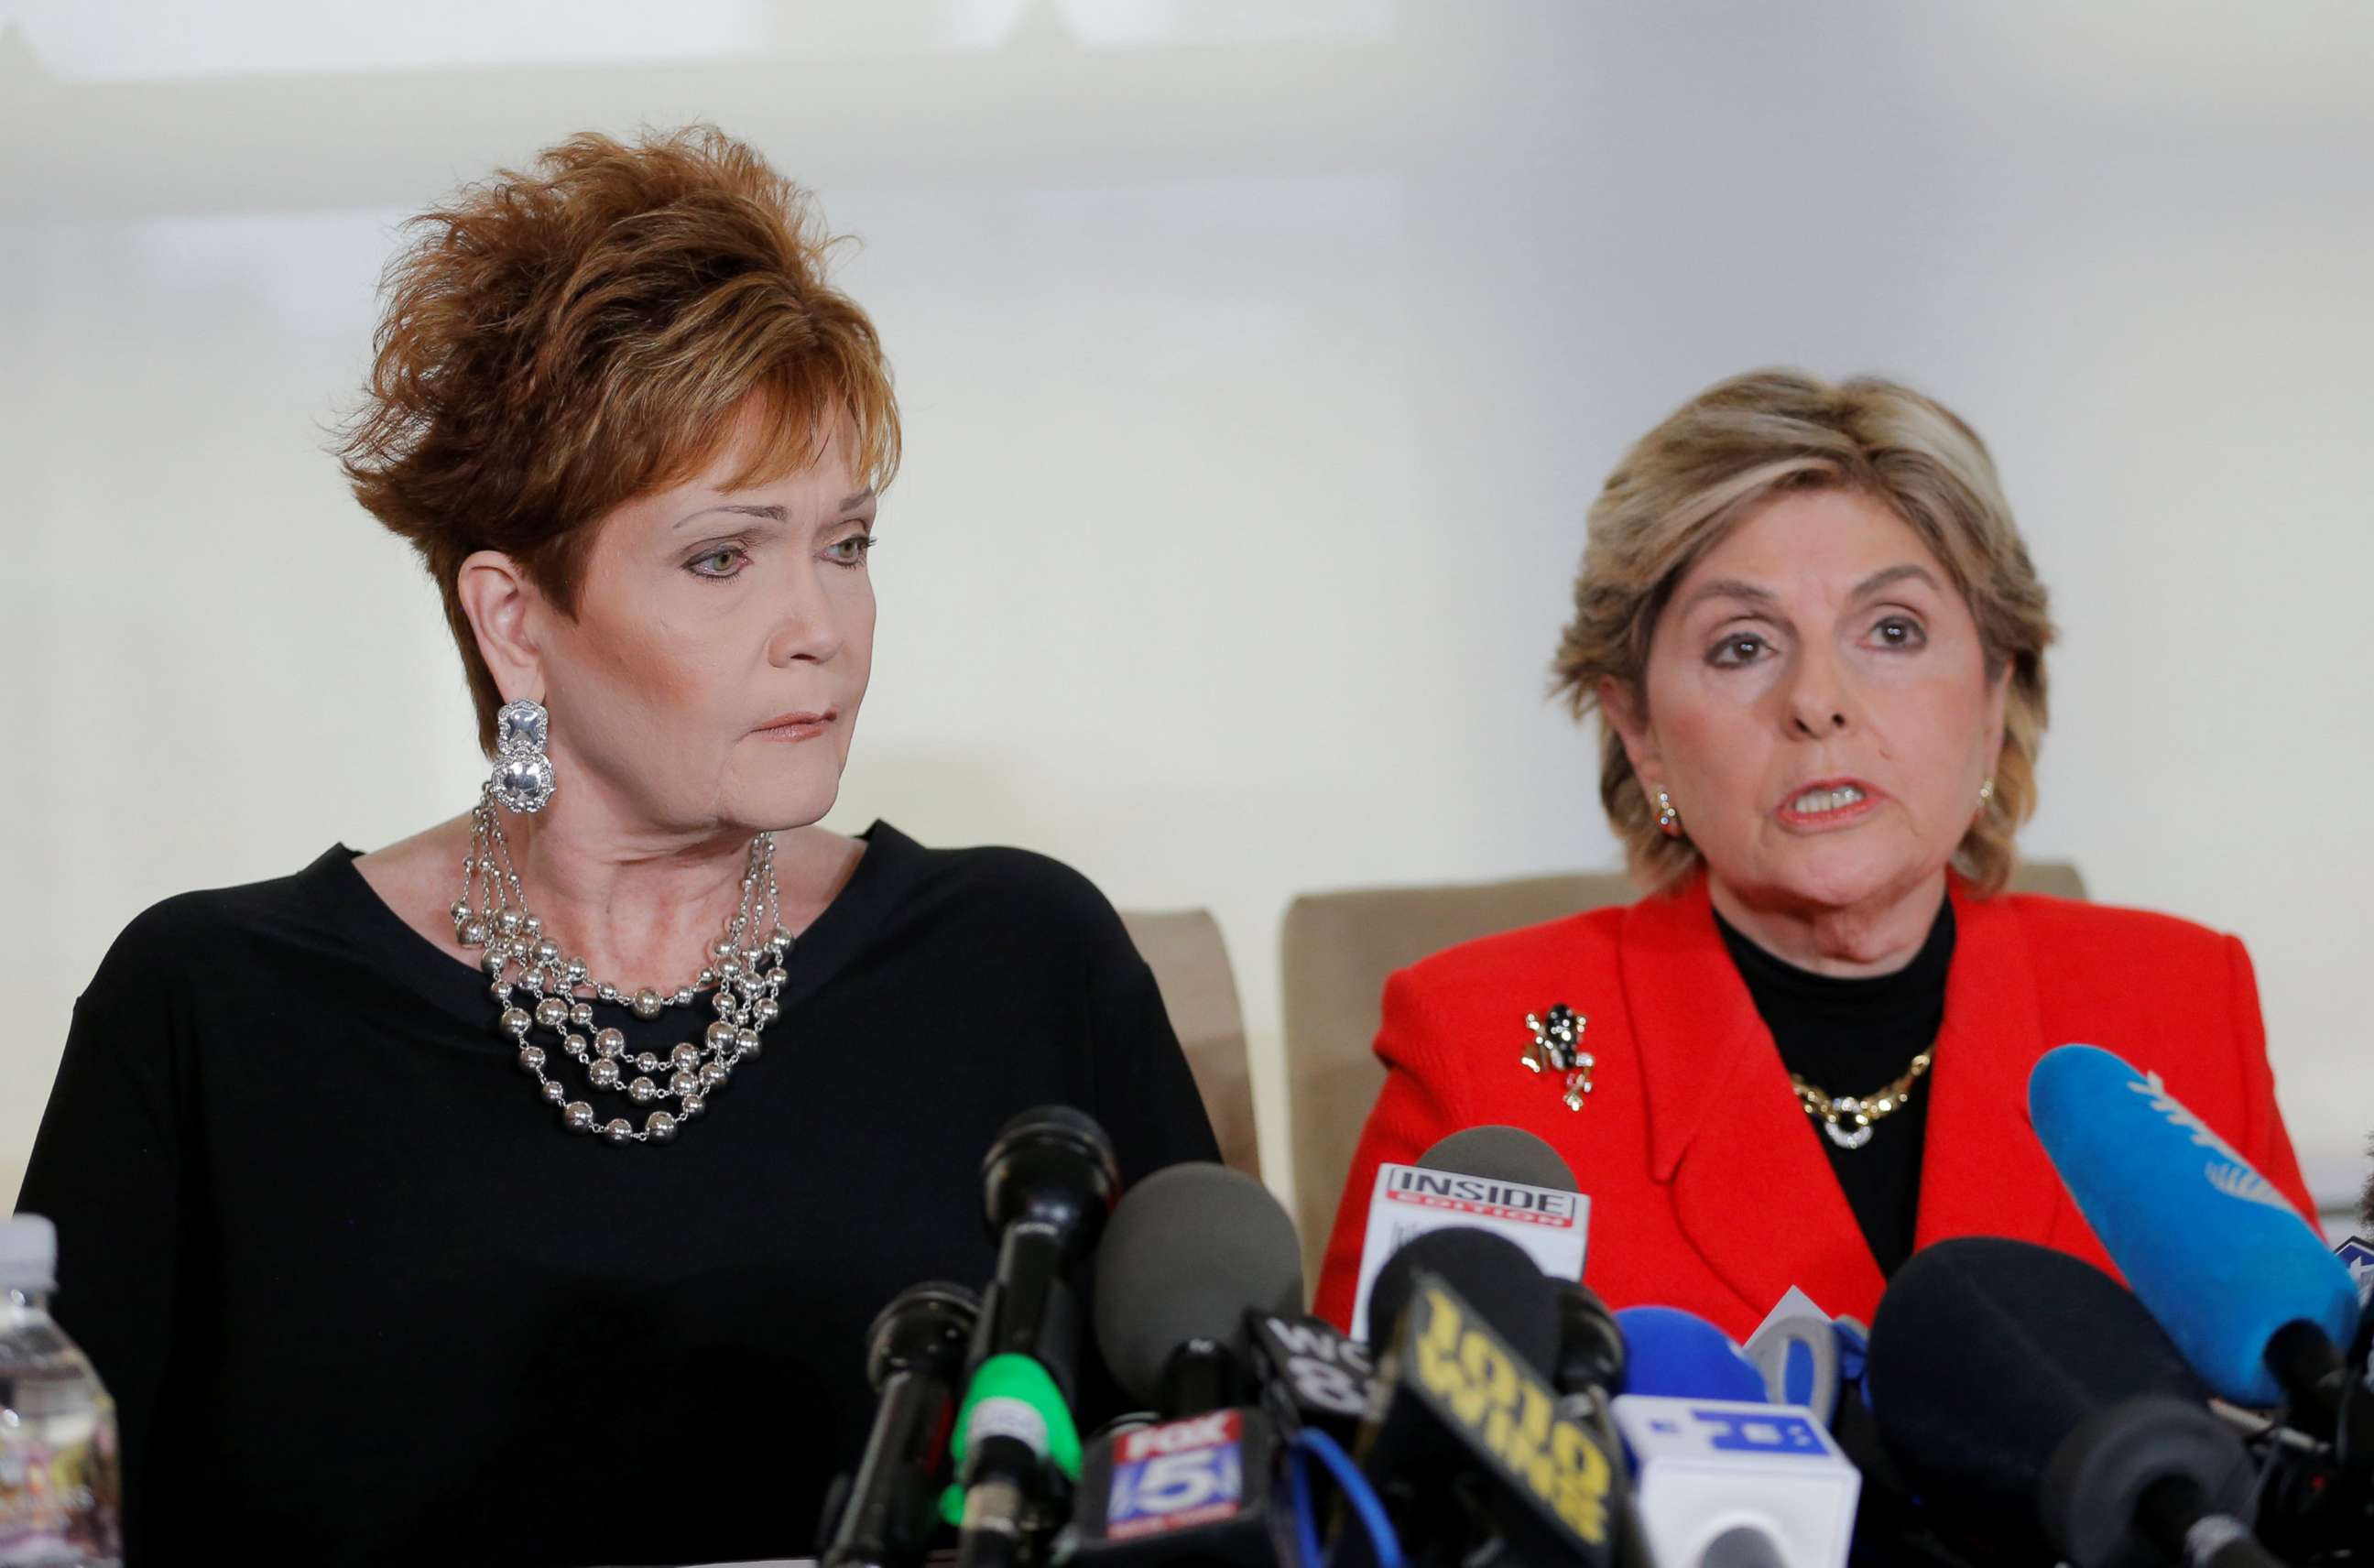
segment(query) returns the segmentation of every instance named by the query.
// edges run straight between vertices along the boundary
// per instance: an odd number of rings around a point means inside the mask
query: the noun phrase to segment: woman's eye
[[[1885,648],[1908,648],[1921,646],[1925,640],[1925,634],[1918,623],[1905,617],[1890,617],[1880,622],[1874,630],[1873,636]]]
[[[715,579],[729,578],[738,574],[742,555],[740,550],[729,548],[722,548],[707,552],[688,563],[688,567],[695,575]]]
[[[838,541],[828,548],[828,553],[837,563],[852,566],[861,564],[875,542],[870,535],[854,535]]]
[[[1737,666],[1754,663],[1764,654],[1769,645],[1760,635],[1754,633],[1737,633],[1721,640],[1709,653],[1709,663],[1722,666]]]

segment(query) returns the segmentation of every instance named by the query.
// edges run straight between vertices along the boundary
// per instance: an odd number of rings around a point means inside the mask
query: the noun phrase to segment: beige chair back
[[[1122,912],[1122,919],[1135,946],[1152,971],[1228,1165],[1258,1178],[1260,1166],[1242,1011],[1222,936],[1214,917],[1204,909],[1174,912]]]
[[[1639,890],[1622,872],[1543,876],[1492,883],[1361,890],[1301,895],[1287,911],[1282,936],[1282,976],[1289,1125],[1299,1228],[1308,1279],[1315,1279],[1361,1129],[1384,1079],[1373,1052],[1384,981],[1393,972],[1459,942],[1634,899]],[[2048,862],[2021,865],[2011,882],[2014,890],[2082,899],[2085,890],[2074,865]]]

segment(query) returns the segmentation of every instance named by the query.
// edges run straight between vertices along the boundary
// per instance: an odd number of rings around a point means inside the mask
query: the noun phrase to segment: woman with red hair
[[[870,320],[824,277],[828,240],[805,197],[743,144],[701,129],[630,145],[582,135],[424,215],[394,267],[369,395],[340,454],[362,506],[417,548],[456,640],[491,773],[471,809],[367,855],[335,845],[294,877],[170,900],[134,920],[82,996],[20,1201],[59,1224],[63,1317],[121,1407],[131,1554],[143,1561],[678,1562],[807,1552],[827,1480],[856,1458],[870,1417],[865,1326],[896,1291],[921,1279],[989,1278],[979,1161],[1009,1114],[1048,1102],[1081,1107],[1108,1129],[1123,1178],[1217,1151],[1152,978],[1108,903],[1077,874],[1018,850],[930,851],[881,822],[856,839],[824,831],[868,686],[876,607],[867,561],[899,439],[888,370]],[[298,716],[292,787],[335,785],[323,725]]]

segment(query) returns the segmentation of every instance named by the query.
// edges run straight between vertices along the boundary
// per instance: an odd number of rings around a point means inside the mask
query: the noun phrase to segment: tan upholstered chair
[[[1131,937],[1154,973],[1172,1025],[1183,1049],[1227,1164],[1258,1179],[1260,1173],[1243,1016],[1220,930],[1208,911],[1122,913]]]
[[[1392,972],[1462,941],[1638,897],[1636,886],[1622,872],[1543,876],[1493,883],[1362,890],[1301,895],[1287,908],[1282,936],[1285,1039],[1298,1230],[1303,1242],[1307,1279],[1315,1279],[1358,1137],[1384,1078],[1372,1052],[1384,981]],[[2085,890],[2073,865],[2048,862],[2021,865],[2013,880],[2014,890],[2082,899]]]

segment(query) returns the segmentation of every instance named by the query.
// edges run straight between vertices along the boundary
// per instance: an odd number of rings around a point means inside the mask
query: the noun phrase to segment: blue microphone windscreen
[[[1851,1318],[1833,1318],[1832,1323],[1834,1341],[1839,1354],[1840,1380],[1842,1384],[1860,1384],[1864,1377],[1868,1356],[1868,1331]]]
[[[1761,1403],[1769,1401],[1762,1375],[1721,1329],[1698,1315],[1665,1306],[1647,1305],[1623,1309],[1614,1314],[1626,1343],[1626,1366],[1620,1393]]]
[[[1816,1396],[1816,1362],[1813,1349],[1804,1343],[1792,1341],[1785,1347],[1782,1374],[1783,1399],[1788,1404],[1811,1406]]]
[[[2094,1046],[2070,1043],[2045,1054],[2031,1073],[2028,1093],[2031,1120],[2047,1153],[2111,1259],[2192,1364],[2218,1395],[2237,1404],[2275,1406],[2283,1397],[2262,1359],[2271,1336],[2286,1324],[2305,1318],[2339,1346],[2348,1344],[2360,1309],[2346,1271],[2286,1197],[2167,1090],[2159,1079]]]

